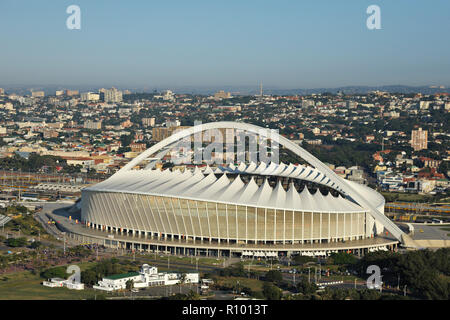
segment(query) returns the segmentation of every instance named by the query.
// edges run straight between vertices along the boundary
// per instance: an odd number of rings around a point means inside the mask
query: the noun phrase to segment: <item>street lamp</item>
[[[62,232],[63,236],[63,246],[64,250],[63,248],[64,252],[64,256],[66,252],[66,248],[65,243],[66,245],[65,236],[65,232]]]
[[[310,267],[308,267],[308,282],[311,283],[310,278]]]

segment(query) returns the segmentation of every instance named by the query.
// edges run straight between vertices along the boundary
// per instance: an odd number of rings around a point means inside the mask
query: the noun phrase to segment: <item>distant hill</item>
[[[376,90],[394,93],[421,93],[425,94],[450,93],[450,87],[441,88],[434,86],[416,86],[394,85],[386,86],[348,86],[332,88],[309,88],[287,89],[276,87],[270,87],[264,88],[264,94],[279,95],[305,95],[322,93],[327,92],[334,94],[340,92],[347,94],[363,94]],[[184,86],[162,87],[158,86],[150,87],[127,87],[117,86],[118,89],[123,90],[127,89],[133,92],[152,92],[156,91],[161,92],[162,90],[169,89],[176,93],[195,94],[209,95],[220,90],[230,91],[234,95],[259,95],[259,86],[234,86],[230,85],[219,87]],[[54,95],[56,90],[60,90],[65,88],[79,90],[80,92],[97,91],[99,86],[69,86],[65,87],[56,85],[40,86],[30,86],[3,87],[7,93],[15,93],[23,95],[30,94],[30,89],[45,91],[46,95]],[[103,86],[106,88],[109,86]]]

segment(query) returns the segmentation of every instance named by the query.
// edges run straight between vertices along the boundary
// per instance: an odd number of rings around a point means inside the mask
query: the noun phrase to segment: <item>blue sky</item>
[[[335,87],[350,85],[450,85],[450,0],[398,0],[393,1],[359,0],[307,0],[277,0],[179,1],[57,0],[26,1],[18,0],[0,0],[0,86],[34,84],[47,85],[51,84],[136,87],[141,86],[256,86],[261,80],[266,87],[295,88]],[[67,30],[66,25],[66,9],[71,3],[81,7],[81,30]],[[366,26],[366,9],[371,3],[381,7],[381,30],[368,30]]]

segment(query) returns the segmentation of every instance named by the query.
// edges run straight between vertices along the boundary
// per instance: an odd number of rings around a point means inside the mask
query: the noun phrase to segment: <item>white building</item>
[[[174,95],[172,91],[170,90],[165,90],[164,92],[163,90],[162,96],[164,100],[172,100],[174,99]]]
[[[79,282],[76,282],[71,280],[67,280],[60,278],[53,278],[47,281],[43,281],[43,285],[45,286],[54,288],[55,287],[67,287],[68,289],[75,290],[84,290],[84,284]]]
[[[47,281],[43,281],[43,285],[49,287],[63,287],[66,280],[61,278],[52,278]]]
[[[144,264],[141,268],[140,272],[133,272],[105,277],[96,285],[92,287],[95,289],[109,291],[121,290],[126,288],[126,283],[131,280],[133,281],[133,288],[144,288],[152,286],[160,286],[177,284],[181,282],[188,283],[199,283],[199,273],[188,273],[184,274],[176,273],[167,273],[165,272],[159,273],[157,267],[149,266],[148,264]]]
[[[123,98],[122,92],[121,91],[116,89],[117,88],[112,88],[108,90],[105,90],[104,93],[104,102],[112,102],[114,103],[121,102]]]
[[[97,93],[89,92],[85,92],[87,93],[81,93],[81,100],[84,101],[99,101],[100,97],[101,96]]]

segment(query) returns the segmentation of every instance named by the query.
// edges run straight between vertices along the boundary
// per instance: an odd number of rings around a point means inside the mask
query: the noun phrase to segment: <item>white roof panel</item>
[[[348,199],[340,197],[334,197],[330,194],[323,196],[319,191],[312,195],[306,187],[299,195],[292,182],[286,192],[279,180],[275,188],[270,187],[267,178],[259,188],[252,176],[249,183],[245,184],[238,174],[232,182],[225,172],[218,180],[211,168],[207,166],[204,172],[211,172],[205,176],[200,170],[172,171],[168,169],[161,171],[157,169],[151,170],[136,170],[121,172],[98,184],[84,189],[88,191],[99,191],[144,194],[177,197],[196,200],[223,202],[233,204],[291,210],[323,212],[365,212],[362,208]],[[274,163],[268,166],[263,163],[257,167],[253,162],[244,170],[257,171],[276,172],[281,175],[285,174],[290,177],[303,176],[319,178],[322,183],[329,180],[313,168],[291,165],[287,166],[283,164],[279,166]],[[349,181],[353,188],[358,188],[368,198],[380,205],[384,205],[384,198],[371,189]]]

